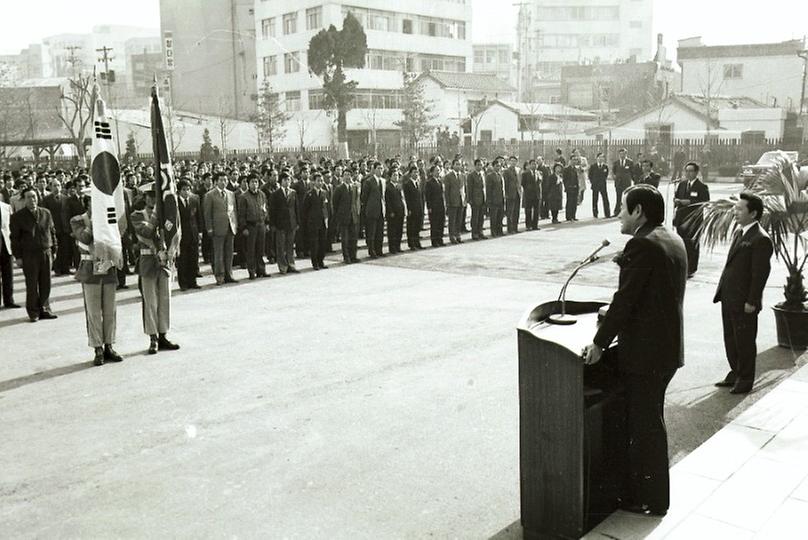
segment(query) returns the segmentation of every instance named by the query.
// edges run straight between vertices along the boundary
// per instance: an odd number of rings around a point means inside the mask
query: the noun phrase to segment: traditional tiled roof
[[[798,39],[775,43],[747,44],[733,45],[711,46],[698,45],[694,46],[680,46],[677,50],[677,61],[691,59],[733,57],[791,56],[796,56],[797,52],[804,48],[802,40]]]
[[[707,99],[702,95],[674,94],[662,103],[640,112],[619,122],[614,127],[620,127],[663,107],[678,105],[705,120],[710,120],[711,126],[719,128],[718,111],[722,109],[749,109],[768,108],[765,104],[751,98],[743,96],[734,97],[728,96],[711,96],[710,101],[711,114],[707,115]]]
[[[475,73],[455,72],[437,71],[427,70],[420,75],[418,79],[431,78],[441,86],[445,88],[497,93],[512,93],[517,90],[507,83],[493,75]]]

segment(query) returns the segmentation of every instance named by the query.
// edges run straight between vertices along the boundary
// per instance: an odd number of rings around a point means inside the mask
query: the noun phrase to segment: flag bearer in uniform
[[[142,304],[144,333],[150,336],[150,345],[147,354],[156,354],[158,350],[178,350],[180,345],[172,343],[166,336],[170,328],[170,281],[171,273],[170,262],[167,258],[166,251],[159,237],[159,228],[157,214],[155,209],[156,199],[154,183],[153,182],[140,187],[145,199],[145,207],[132,213],[130,219],[136,234],[140,256],[138,266]]]

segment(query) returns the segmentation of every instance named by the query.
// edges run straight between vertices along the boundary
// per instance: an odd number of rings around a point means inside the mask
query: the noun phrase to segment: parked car
[[[763,153],[756,164],[745,163],[742,167],[738,176],[738,180],[743,182],[745,188],[750,188],[760,176],[763,172],[776,168],[776,164],[773,158],[778,155],[785,155],[792,163],[798,163],[798,151],[789,151],[775,150]]]

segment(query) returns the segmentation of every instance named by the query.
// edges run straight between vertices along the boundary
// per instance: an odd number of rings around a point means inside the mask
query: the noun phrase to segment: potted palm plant
[[[779,346],[795,349],[808,349],[808,296],[804,282],[804,274],[808,257],[808,168],[800,169],[783,151],[774,157],[774,166],[761,174],[747,189],[761,197],[764,203],[764,212],[760,223],[770,236],[774,246],[775,255],[786,267],[788,275],[784,289],[784,301],[773,306]],[[737,228],[732,211],[735,201],[725,198],[704,203],[703,220],[697,229],[702,243],[711,250],[718,242],[725,242]]]

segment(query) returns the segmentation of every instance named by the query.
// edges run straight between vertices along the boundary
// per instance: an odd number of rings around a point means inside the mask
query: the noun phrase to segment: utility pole
[[[76,55],[76,51],[82,48],[81,46],[73,45],[65,46],[65,50],[69,51],[69,56],[68,54],[67,62],[71,64],[73,72],[74,79],[76,75],[76,64],[80,61]]]
[[[119,127],[119,123],[117,117],[117,109],[115,108],[111,86],[109,62],[115,58],[109,55],[114,49],[104,46],[101,48],[95,50],[103,55],[98,61],[104,62],[104,70],[107,89],[111,107],[114,112],[116,135],[116,140],[118,156],[120,160],[121,154]]]
[[[802,78],[801,95],[799,109],[799,115],[801,119],[804,113],[806,88],[806,80],[808,77],[808,49],[804,48],[797,53],[798,56],[803,59],[803,71]],[[806,45],[806,39],[804,36],[803,41],[803,47],[807,46]]]
[[[519,7],[517,23],[517,101],[523,101],[523,76],[522,72],[523,62],[523,57],[527,49],[524,45],[526,29],[530,15],[527,8],[528,2],[519,2],[511,5]]]

